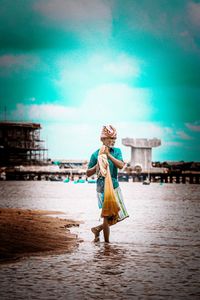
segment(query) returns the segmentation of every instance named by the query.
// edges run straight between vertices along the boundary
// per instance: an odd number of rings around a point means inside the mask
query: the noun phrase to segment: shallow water
[[[79,228],[70,229],[84,240],[73,253],[41,257],[31,257],[18,262],[0,266],[0,299],[12,299],[199,299],[200,295],[199,279],[200,275],[199,267],[200,263],[200,185],[174,184],[153,184],[146,186],[139,183],[120,183],[124,198],[130,217],[111,228],[110,244],[104,244],[102,236],[100,243],[92,243],[93,236],[90,230],[91,227],[100,224],[94,184],[79,184],[56,182],[16,182],[0,182],[0,207],[14,207],[63,211],[68,218],[84,221]]]

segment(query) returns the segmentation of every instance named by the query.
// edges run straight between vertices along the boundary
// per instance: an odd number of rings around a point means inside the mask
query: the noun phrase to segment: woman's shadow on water
[[[120,274],[124,272],[124,264],[126,260],[127,262],[127,251],[126,247],[121,246],[114,244],[104,243],[100,243],[102,244],[97,244],[94,251],[94,255],[93,260],[94,266],[100,274],[115,275]]]

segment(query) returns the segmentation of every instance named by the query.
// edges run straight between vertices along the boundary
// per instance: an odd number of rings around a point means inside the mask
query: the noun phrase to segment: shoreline
[[[59,254],[71,251],[78,246],[80,240],[78,239],[76,234],[72,234],[69,229],[71,227],[79,226],[81,222],[58,217],[57,215],[66,215],[62,212],[43,210],[38,210],[15,208],[0,208],[0,264],[17,261],[22,258],[30,256],[40,255]],[[56,214],[56,218],[52,216]]]

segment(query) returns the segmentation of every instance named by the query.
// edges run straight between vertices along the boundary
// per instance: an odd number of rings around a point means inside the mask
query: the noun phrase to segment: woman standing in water
[[[103,219],[103,224],[92,228],[91,229],[95,236],[94,242],[99,241],[100,232],[103,230],[105,242],[109,243],[109,239],[110,231],[109,226],[113,225],[122,220],[128,217],[128,215],[123,199],[121,191],[119,185],[117,177],[118,169],[122,169],[124,166],[121,150],[114,147],[117,136],[116,130],[113,126],[109,125],[103,127],[100,138],[103,144],[101,148],[95,151],[91,156],[86,175],[89,177],[97,173],[97,195],[99,208],[103,210],[101,212],[101,216]]]

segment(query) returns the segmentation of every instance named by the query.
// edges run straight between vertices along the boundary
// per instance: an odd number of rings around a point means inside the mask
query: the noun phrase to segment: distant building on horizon
[[[19,122],[1,121],[0,124],[0,166],[9,166],[26,165],[30,165],[43,164],[45,160],[45,154],[47,150],[44,146],[44,141],[40,139],[40,135],[41,125],[38,123],[23,122]]]
[[[122,144],[126,146],[131,147],[131,157],[130,166],[134,169],[140,169],[141,172],[151,172],[153,168],[154,170],[156,169],[152,167],[152,148],[157,147],[161,145],[161,140],[156,138],[151,139],[141,138],[123,138],[122,140]]]

